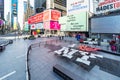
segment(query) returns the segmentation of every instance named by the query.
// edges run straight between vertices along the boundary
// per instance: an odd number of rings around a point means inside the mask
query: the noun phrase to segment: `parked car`
[[[0,45],[0,52],[3,52],[1,51],[5,50],[5,45],[1,44],[3,45]]]
[[[9,40],[9,44],[12,44],[13,42],[13,40]]]

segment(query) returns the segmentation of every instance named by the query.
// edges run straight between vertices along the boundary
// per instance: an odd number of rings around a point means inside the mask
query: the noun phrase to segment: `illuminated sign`
[[[51,10],[45,10],[43,13],[43,21],[49,21],[50,19],[50,14]]]
[[[94,13],[98,14],[107,12],[116,10],[120,9],[120,0],[103,0],[105,1],[100,1],[97,6],[95,11],[97,11]]]
[[[67,0],[67,14],[72,14],[77,13],[83,11],[88,11],[89,9],[89,0]]]
[[[30,17],[28,20],[28,23],[31,24],[38,23],[43,21],[43,13],[39,13],[35,15]]]
[[[45,29],[54,30],[60,30],[60,23],[59,25],[58,21],[47,21],[45,22],[44,23],[44,27]]]
[[[57,10],[51,10],[51,20],[58,21],[59,17],[60,19],[61,13],[61,12]]]
[[[67,31],[88,31],[88,14],[85,12],[81,12],[78,14],[68,15],[67,18]]]
[[[57,10],[46,10],[42,13],[44,13],[43,16],[43,21],[48,21],[53,20],[54,21],[58,21],[58,20],[60,17],[61,16],[61,12]]]
[[[50,29],[53,30],[60,30],[60,23],[59,25],[58,21],[50,21]]]

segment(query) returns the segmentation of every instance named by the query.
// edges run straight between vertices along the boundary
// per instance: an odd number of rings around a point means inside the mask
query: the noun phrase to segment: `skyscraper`
[[[27,10],[27,1],[24,1],[24,14]]]
[[[34,11],[36,11],[37,8],[44,8],[45,10],[46,6],[46,0],[34,0]],[[35,13],[36,13],[37,12],[35,12]]]
[[[11,25],[15,31],[17,28],[17,24],[18,20],[17,15],[18,17],[18,0],[12,0],[11,3]]]
[[[0,18],[3,19],[4,19],[4,0],[0,0]]]

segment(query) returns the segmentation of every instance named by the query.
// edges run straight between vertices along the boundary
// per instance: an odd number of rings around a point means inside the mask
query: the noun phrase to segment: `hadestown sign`
[[[107,12],[114,11],[120,9],[120,0],[100,0],[100,1],[96,7],[95,10],[95,14],[98,14]]]

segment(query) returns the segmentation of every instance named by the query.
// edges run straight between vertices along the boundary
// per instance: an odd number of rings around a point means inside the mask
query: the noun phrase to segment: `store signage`
[[[97,7],[96,8],[96,13],[102,13],[116,10],[120,9],[120,0],[103,0],[105,1],[100,1]]]
[[[67,14],[72,14],[77,13],[83,11],[88,11],[89,9],[89,0],[67,0]]]

